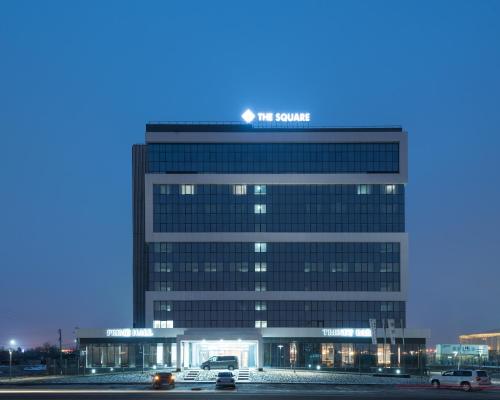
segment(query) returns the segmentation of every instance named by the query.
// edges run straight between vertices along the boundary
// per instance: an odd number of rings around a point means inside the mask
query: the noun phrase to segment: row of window
[[[194,273],[203,272],[207,273],[216,272],[227,272],[231,273],[238,272],[254,272],[259,273],[268,271],[267,262],[258,262],[251,264],[247,262],[233,262],[229,263],[217,262],[206,262],[200,264],[196,262],[177,263],[169,262],[154,262],[152,272],[157,273]],[[362,263],[332,262],[328,264],[321,262],[305,262],[303,268],[303,272],[308,273],[323,273],[327,272],[336,273],[377,273],[400,272],[400,265],[398,262],[392,263]],[[288,273],[299,272],[297,266],[300,268],[300,263],[289,264],[285,270]],[[272,268],[275,273],[281,270]]]
[[[272,327],[321,327],[325,326],[348,327],[368,327],[369,318],[377,319],[377,326],[382,326],[382,320],[395,319],[396,327],[405,326],[405,302],[356,301],[255,301],[236,300],[232,301],[154,301],[154,327],[255,327],[259,328]]]
[[[279,173],[291,173],[295,172],[310,173],[367,173],[372,172],[386,173],[390,172],[395,173],[399,171],[399,143],[264,143],[260,144],[250,143],[231,144],[227,143],[207,144],[191,144],[167,143],[165,144],[148,144],[148,173],[188,172],[197,173],[249,173],[256,172]]]
[[[296,243],[286,242],[274,242],[265,244],[266,251],[269,246],[271,253],[283,253],[288,254],[292,253],[301,254],[322,255],[327,257],[331,257],[330,253],[334,254],[341,253],[349,253],[354,256],[366,253],[375,255],[377,254],[400,253],[400,244],[397,242],[300,242]],[[250,253],[261,247],[262,243],[244,242],[155,242],[147,244],[150,254],[156,254],[163,253],[170,254],[203,255],[202,259],[209,253],[215,253],[219,255],[237,253]]]
[[[307,312],[311,311],[330,312],[368,312],[405,311],[405,302],[399,301],[286,301],[242,300],[224,301],[220,300],[212,301],[174,301],[154,300],[153,305],[154,315],[163,315],[156,313],[161,311],[170,312],[176,310],[180,313],[194,311],[240,311],[242,312],[251,310],[260,311],[287,311],[299,312],[303,311]]]
[[[221,281],[221,279],[202,279],[187,281],[169,281],[154,279],[150,280],[149,285],[149,290],[161,292],[178,291],[254,291],[258,292],[271,291],[349,291],[372,292],[399,292],[400,288],[399,275],[385,280],[343,280],[339,281],[323,280],[281,281],[274,281],[268,282],[264,281],[244,280],[229,280]]]
[[[252,187],[252,185],[240,184],[229,185],[205,185],[183,184],[178,185],[168,184],[155,184],[153,187],[153,194],[158,195],[172,195],[176,194],[185,195],[193,195],[198,193],[206,195],[221,195],[229,193],[224,188],[227,186],[231,186],[231,193],[236,196],[247,195],[247,186]],[[290,191],[290,194],[295,192],[297,194],[302,192],[311,194],[318,193],[328,193],[332,194],[341,193],[338,189],[344,188],[344,194],[350,194],[352,191],[346,191],[346,187],[352,187],[357,195],[370,195],[373,193],[389,195],[395,195],[399,193],[401,185],[391,184],[376,185],[368,184],[360,184],[356,185],[310,185],[309,190],[300,190]],[[253,194],[259,196],[267,194],[267,185],[253,185]],[[381,188],[380,192],[374,190],[375,186]],[[280,190],[275,190],[276,194],[280,194]],[[328,191],[317,189],[321,189],[327,187]],[[302,186],[308,187],[308,185],[299,185],[299,189]],[[203,188],[203,190],[198,189]]]

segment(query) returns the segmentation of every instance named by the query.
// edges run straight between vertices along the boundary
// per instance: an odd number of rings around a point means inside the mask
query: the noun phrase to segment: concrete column
[[[257,362],[258,370],[261,371],[263,370],[264,354],[264,350],[263,339],[261,335],[260,334],[258,341],[258,358]]]
[[[181,354],[182,356],[181,345],[181,340],[179,336],[177,336],[176,341],[176,351],[177,355],[176,356],[176,371],[179,372],[181,371],[182,367]]]

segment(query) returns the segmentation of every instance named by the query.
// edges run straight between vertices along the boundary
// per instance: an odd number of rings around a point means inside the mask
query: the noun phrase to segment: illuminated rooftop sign
[[[256,117],[258,122],[278,122],[282,123],[305,122],[311,122],[311,114],[308,112],[259,112],[255,113],[251,110],[247,109],[241,116],[243,120],[247,123],[252,123]]]
[[[124,329],[106,329],[106,337],[153,337],[155,332],[150,328],[126,328]]]
[[[332,337],[371,337],[371,328],[355,328],[357,329],[351,328],[326,328],[322,330],[323,336]]]

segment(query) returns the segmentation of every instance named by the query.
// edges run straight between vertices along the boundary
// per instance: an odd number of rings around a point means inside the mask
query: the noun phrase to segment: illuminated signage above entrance
[[[370,328],[332,328],[330,329],[322,329],[323,336],[332,337],[371,337],[372,333]]]
[[[126,328],[124,329],[106,329],[106,337],[153,337],[155,332],[150,328]]]
[[[252,123],[256,117],[258,122],[278,122],[282,123],[305,122],[311,122],[311,114],[308,112],[259,112],[255,113],[251,110],[247,109],[241,116],[246,123]]]

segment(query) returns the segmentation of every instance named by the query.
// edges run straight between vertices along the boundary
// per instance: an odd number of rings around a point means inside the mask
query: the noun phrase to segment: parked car
[[[153,389],[159,389],[164,388],[171,389],[175,388],[175,377],[172,373],[168,372],[160,372],[153,375],[152,376],[152,381]]]
[[[225,387],[235,388],[235,381],[234,376],[232,372],[219,372],[216,381],[216,388],[220,388]]]
[[[201,364],[201,368],[205,370],[216,369],[226,369],[231,370],[238,369],[238,358],[235,356],[213,356],[206,361]]]
[[[491,380],[486,371],[482,370],[451,370],[449,371],[445,371],[440,374],[433,374],[430,378],[430,382],[434,388],[447,387],[453,387],[460,388],[465,391],[469,391],[475,389],[479,389],[483,386],[491,384]]]

